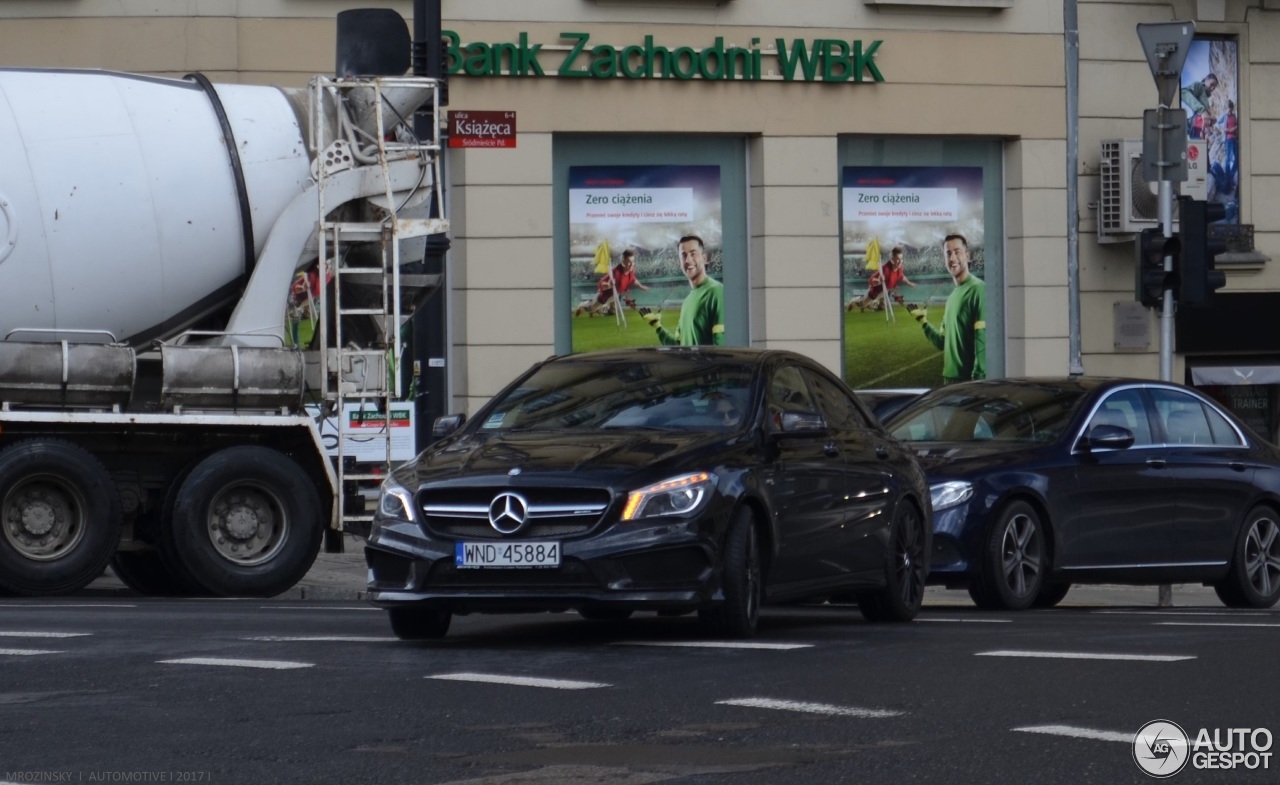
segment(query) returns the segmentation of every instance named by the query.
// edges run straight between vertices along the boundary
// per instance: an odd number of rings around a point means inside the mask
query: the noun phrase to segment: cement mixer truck
[[[325,537],[368,521],[358,494],[379,481],[379,466],[347,460],[339,438],[336,461],[322,438],[321,423],[356,404],[366,420],[386,417],[388,448],[392,405],[402,397],[403,322],[435,280],[405,272],[406,249],[448,229],[441,207],[438,81],[406,75],[410,49],[407,26],[395,12],[377,10],[354,26],[365,38],[344,41],[340,14],[337,77],[316,76],[305,89],[213,84],[200,75],[173,79],[100,71],[0,69],[0,594],[51,595],[78,591],[102,574],[108,562],[129,586],[152,595],[272,596],[290,588],[309,570]],[[414,134],[414,113],[429,115],[430,133]]]

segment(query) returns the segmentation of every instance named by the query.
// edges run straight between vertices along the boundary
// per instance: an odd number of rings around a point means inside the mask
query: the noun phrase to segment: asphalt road
[[[1231,611],[1209,605],[1174,608],[1077,607],[1022,613],[983,613],[962,605],[932,605],[911,625],[867,625],[851,606],[766,609],[760,636],[741,647],[708,640],[693,619],[639,616],[623,624],[588,623],[572,615],[458,617],[448,639],[417,645],[393,640],[383,613],[358,602],[180,601],[112,596],[0,601],[0,783],[79,782],[166,782],[431,785],[637,785],[654,782],[753,785],[767,783],[1149,783],[1134,761],[1132,735],[1147,722],[1166,718],[1187,729],[1265,728],[1280,734],[1280,685],[1274,665],[1280,613]],[[1168,781],[1176,783],[1275,783],[1275,769],[1210,771],[1188,767]]]

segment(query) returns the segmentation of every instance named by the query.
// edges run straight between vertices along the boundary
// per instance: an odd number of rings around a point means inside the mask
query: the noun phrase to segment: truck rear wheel
[[[121,537],[122,517],[119,494],[108,472],[92,454],[72,443],[49,439],[34,439],[15,443],[0,452],[0,587],[21,595],[54,595],[78,591],[100,576],[118,546]]]
[[[162,534],[170,540],[166,544],[195,582],[218,596],[275,596],[294,586],[311,567],[319,551],[324,529],[318,492],[308,475],[292,460],[275,450],[256,446],[241,446],[222,449],[196,464],[178,488],[168,530]]]
[[[208,596],[208,592],[199,587],[188,577],[176,572],[159,552],[155,551],[118,552],[112,559],[110,565],[113,571],[122,582],[131,589],[146,596],[165,597],[189,597]]]

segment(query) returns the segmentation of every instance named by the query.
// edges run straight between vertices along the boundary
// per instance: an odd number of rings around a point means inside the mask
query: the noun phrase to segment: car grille
[[[602,489],[576,488],[533,488],[487,487],[438,489],[423,491],[418,495],[417,503],[424,517],[425,527],[430,534],[444,538],[489,539],[517,538],[522,539],[568,537],[588,532],[600,521],[611,500],[610,492]],[[496,497],[505,492],[516,492],[528,502],[527,522],[512,534],[499,533],[490,523],[489,509]]]

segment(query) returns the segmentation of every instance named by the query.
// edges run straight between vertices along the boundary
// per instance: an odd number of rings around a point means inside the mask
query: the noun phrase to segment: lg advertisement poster
[[[1225,205],[1225,222],[1234,223],[1239,222],[1239,125],[1238,44],[1235,40],[1197,39],[1191,42],[1180,76],[1180,106],[1187,113],[1187,139],[1203,141],[1207,149],[1207,200]]]
[[[572,352],[628,346],[669,345],[721,345],[724,341],[724,311],[721,184],[719,166],[587,166],[570,168],[569,211]]]
[[[854,389],[929,388],[964,380],[986,378],[986,295],[984,277],[984,215],[982,169],[978,167],[845,167],[842,173],[842,249],[844,380]]]

